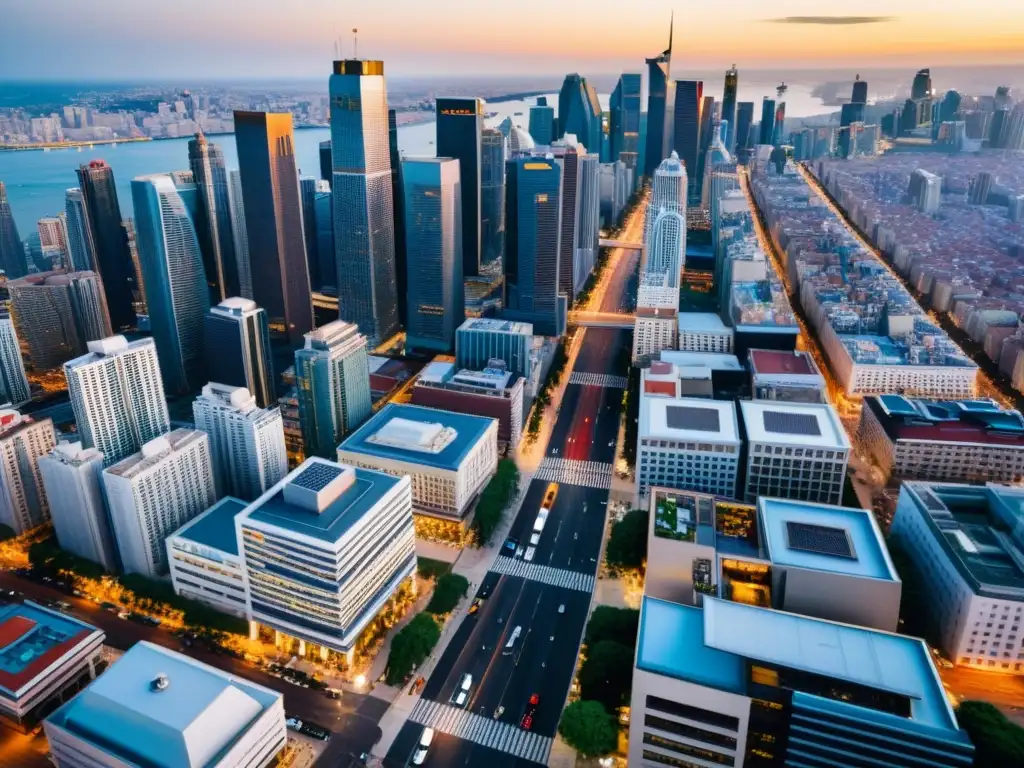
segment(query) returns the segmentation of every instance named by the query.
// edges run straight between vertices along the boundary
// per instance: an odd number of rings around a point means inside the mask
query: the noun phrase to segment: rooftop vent
[[[169,687],[170,683],[169,677],[164,673],[160,672],[150,681],[150,690],[154,692],[160,692],[165,690]]]

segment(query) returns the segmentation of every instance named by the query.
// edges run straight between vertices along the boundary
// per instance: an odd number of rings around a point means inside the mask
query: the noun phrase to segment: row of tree
[[[559,342],[555,350],[551,365],[544,383],[535,399],[527,430],[527,441],[530,443],[535,442],[539,434],[544,412],[551,401],[551,391],[560,379],[568,360],[566,339],[563,337]]]
[[[473,528],[480,546],[488,546],[494,533],[500,526],[505,509],[515,496],[518,490],[519,480],[519,471],[514,461],[510,459],[499,459],[496,473],[485,488],[476,506],[473,522]]]

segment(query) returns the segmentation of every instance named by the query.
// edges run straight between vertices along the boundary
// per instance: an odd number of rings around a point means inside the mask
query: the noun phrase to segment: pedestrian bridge
[[[569,313],[568,324],[583,327],[633,329],[635,324],[635,318],[634,314],[591,311],[574,311]]]
[[[598,243],[602,247],[620,248],[638,251],[642,250],[642,244],[619,240],[600,238]]]

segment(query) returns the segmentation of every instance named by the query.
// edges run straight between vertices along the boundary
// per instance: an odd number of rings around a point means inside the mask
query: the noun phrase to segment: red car
[[[539,701],[539,695],[534,693],[530,698],[525,712],[521,720],[521,727],[525,730],[530,730],[532,727],[534,717]]]

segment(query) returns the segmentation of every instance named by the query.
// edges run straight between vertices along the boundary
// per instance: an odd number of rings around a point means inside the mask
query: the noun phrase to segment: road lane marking
[[[572,372],[568,383],[587,386],[595,386],[605,388],[627,389],[628,385],[628,381],[626,377],[588,372]]]
[[[593,591],[595,579],[592,574],[549,566],[530,563],[517,559],[499,555],[495,560],[491,567],[490,571],[504,575],[513,576],[541,582],[553,586],[589,593]]]
[[[511,724],[473,713],[463,709],[433,701],[421,699],[412,710],[409,719],[425,727],[431,727],[444,733],[511,754],[519,758],[546,765],[553,742],[552,738],[525,731]]]
[[[610,489],[613,475],[613,465],[610,463],[560,458],[556,457],[546,457],[541,463],[533,477],[536,480],[588,487],[604,490]]]

